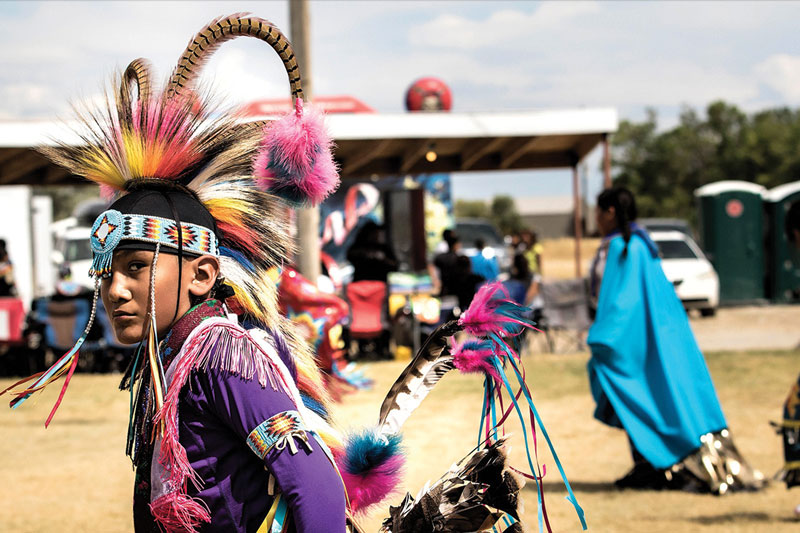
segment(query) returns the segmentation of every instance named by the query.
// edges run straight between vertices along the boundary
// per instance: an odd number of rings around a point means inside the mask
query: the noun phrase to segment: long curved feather
[[[257,38],[269,44],[280,55],[289,78],[293,98],[303,98],[299,68],[291,45],[288,40],[277,27],[267,20],[244,13],[238,13],[217,18],[194,36],[183,53],[166,87],[167,95],[180,94],[191,87],[204,64],[222,43],[241,36],[248,36]]]
[[[428,338],[414,358],[391,387],[381,406],[378,428],[381,433],[389,435],[396,434],[410,415],[421,403],[430,391],[446,373],[454,368],[453,359],[447,344],[447,339],[463,328],[455,321],[450,321],[437,328]]]

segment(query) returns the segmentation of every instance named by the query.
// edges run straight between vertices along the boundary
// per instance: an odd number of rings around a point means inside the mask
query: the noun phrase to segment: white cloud
[[[737,102],[753,98],[758,94],[757,82],[750,77],[732,73],[721,67],[709,68],[683,60],[664,60],[649,62],[638,62],[616,65],[600,65],[575,72],[562,72],[549,77],[550,83],[536,92],[545,103],[570,102],[596,105],[606,102],[618,105],[667,106],[680,104],[703,105],[717,98]]]
[[[793,103],[800,103],[800,56],[794,56],[786,54],[776,54],[769,57],[760,63],[755,68],[755,72],[761,81],[776,91],[783,97]]]
[[[513,46],[512,41],[530,36],[535,32],[550,29],[557,25],[566,23],[570,20],[597,12],[600,8],[596,2],[574,2],[544,2],[532,13],[516,10],[499,10],[492,13],[484,20],[475,20],[452,14],[446,13],[430,21],[409,29],[409,41],[415,45],[464,49],[475,49],[496,46],[502,47]]]
[[[453,88],[455,110],[553,106],[614,105],[624,112],[652,105],[674,114],[682,102],[700,107],[719,97],[746,108],[756,102],[773,102],[776,106],[799,101],[797,73],[793,33],[785,30],[799,18],[800,5],[788,3],[749,3],[515,2],[312,2],[314,94],[352,94],[381,111],[400,111],[407,86],[416,78],[428,75],[441,77]],[[53,3],[35,4],[26,18],[0,11],[6,30],[0,37],[0,116],[49,116],[64,109],[67,101],[94,95],[111,73],[137,56],[152,59],[158,82],[166,77],[191,35],[210,19],[235,9],[225,2],[99,3]],[[288,95],[286,77],[275,55],[253,39],[239,39],[223,46],[205,68],[203,77],[234,102]],[[288,32],[287,2],[237,4],[234,8],[267,17]],[[48,31],[32,33],[32,24]]]

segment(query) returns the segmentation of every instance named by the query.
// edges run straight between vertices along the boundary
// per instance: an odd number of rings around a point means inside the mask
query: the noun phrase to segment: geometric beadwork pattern
[[[115,210],[108,210],[98,216],[93,226],[90,241],[93,254],[93,263],[89,274],[93,276],[104,277],[110,276],[111,257],[116,246],[123,240],[135,240],[160,244],[175,249],[180,248],[178,241],[178,227],[175,221],[167,218],[134,214],[123,214]],[[215,234],[211,229],[192,223],[181,223],[182,248],[186,251],[204,255],[219,257],[218,243]]]
[[[287,443],[294,451],[293,439],[298,438],[302,441],[307,442],[306,429],[297,411],[291,410],[276,414],[256,427],[248,436],[247,443],[254,453],[263,460],[269,451],[276,445],[282,449]]]

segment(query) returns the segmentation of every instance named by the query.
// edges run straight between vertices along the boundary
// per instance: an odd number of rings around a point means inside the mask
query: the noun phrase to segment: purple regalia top
[[[289,531],[306,532],[336,532],[345,530],[345,499],[342,481],[328,457],[314,437],[302,438],[303,431],[293,433],[301,438],[290,438],[285,446],[269,446],[271,436],[279,436],[280,428],[287,428],[298,408],[283,390],[260,386],[258,379],[245,379],[235,373],[210,368],[192,372],[180,395],[179,408],[179,441],[185,449],[190,464],[202,481],[201,487],[188,486],[188,495],[201,501],[208,509],[211,521],[200,527],[201,531],[240,532],[256,531],[263,523],[273,503],[272,488],[276,485],[289,507]],[[165,357],[174,356],[193,329],[205,318],[220,315],[223,306],[206,303],[193,309],[177,322],[165,340]],[[136,531],[159,531],[150,509],[150,469],[148,464],[145,472],[138,468],[134,497],[134,521]],[[293,369],[287,347],[281,339],[276,339],[275,347],[288,368]],[[211,349],[222,349],[217,344]]]

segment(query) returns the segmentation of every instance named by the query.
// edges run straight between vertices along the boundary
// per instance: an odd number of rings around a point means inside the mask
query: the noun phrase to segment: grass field
[[[128,396],[116,390],[117,376],[77,375],[50,429],[42,427],[57,391],[45,392],[36,404],[26,404],[14,411],[0,409],[0,466],[5,486],[0,514],[0,532],[79,531],[118,532],[130,531],[132,470],[123,452]],[[792,519],[791,509],[800,501],[800,490],[790,492],[776,482],[760,493],[734,494],[723,497],[660,492],[615,491],[611,483],[631,466],[625,434],[594,422],[585,369],[588,354],[536,355],[524,359],[536,403],[593,532],[787,532],[800,530],[800,523]],[[781,444],[767,422],[778,418],[785,394],[800,368],[800,352],[720,352],[706,355],[721,401],[739,449],[750,462],[770,477],[782,464]],[[411,464],[405,481],[413,493],[428,480],[434,480],[472,447],[476,437],[481,398],[481,380],[470,376],[448,375],[406,425],[405,442]],[[350,395],[338,409],[339,419],[355,426],[374,422],[385,391],[403,366],[399,362],[370,364],[366,372],[377,381],[373,390]],[[580,531],[579,522],[564,497],[565,492],[549,454],[540,443],[540,460],[548,466],[544,486],[553,531]],[[536,492],[531,484],[524,489],[525,519],[530,531],[536,531]],[[513,464],[524,464],[521,437],[517,431],[512,452]],[[383,512],[365,521],[367,531],[377,531]],[[0,380],[0,387],[6,387],[11,380]]]

